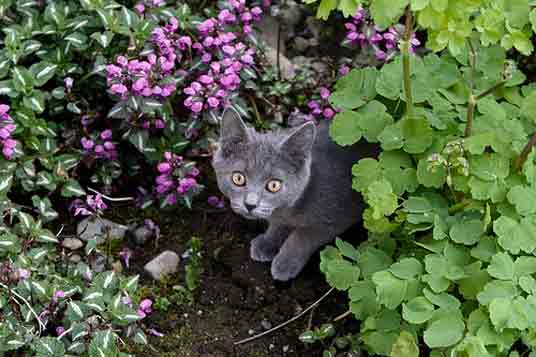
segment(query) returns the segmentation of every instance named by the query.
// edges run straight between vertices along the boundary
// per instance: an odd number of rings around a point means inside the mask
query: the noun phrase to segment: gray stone
[[[277,18],[270,16],[263,16],[262,20],[259,23],[258,28],[262,30],[258,34],[259,39],[263,41],[268,47],[273,48],[277,48],[277,43],[279,27],[279,22]],[[280,38],[280,50],[282,54],[286,54],[285,41],[285,35],[282,30]]]
[[[281,75],[282,79],[292,79],[295,75],[295,71],[293,63],[285,56],[281,52],[279,55],[279,60]],[[277,57],[278,59],[277,49],[271,47],[267,47],[265,51],[265,56],[267,60],[272,66],[277,67]]]
[[[272,324],[266,319],[263,319],[261,322],[261,326],[266,330],[268,330],[272,328]]]
[[[285,4],[286,6],[281,9],[279,15],[282,21],[286,26],[291,28],[299,24],[302,19],[303,13],[303,9],[304,7],[296,2],[292,1],[286,1]]]
[[[81,261],[81,256],[77,254],[74,254],[69,257],[69,261],[74,262],[72,263],[77,263]]]
[[[132,234],[134,238],[134,240],[136,244],[141,245],[145,244],[149,239],[153,238],[154,234],[154,232],[143,225],[134,230]]]
[[[294,38],[294,47],[297,51],[302,52],[306,51],[310,46],[310,41],[300,36],[298,36]]]
[[[145,265],[144,269],[150,276],[156,280],[161,280],[165,276],[169,274],[174,273],[178,271],[178,266],[180,258],[175,252],[171,251],[164,251],[152,260]]]
[[[84,241],[87,241],[92,239],[96,239],[98,244],[104,243],[107,237],[114,240],[118,240],[123,239],[128,229],[128,227],[113,222],[109,220],[100,218],[89,217],[79,222],[77,229],[77,236]]]
[[[95,273],[99,273],[104,271],[106,267],[106,263],[107,259],[104,255],[98,254],[92,260],[90,264],[91,268]]]
[[[82,247],[83,247],[84,243],[79,239],[75,238],[65,238],[62,242],[62,246],[68,249],[72,250],[76,250]]]

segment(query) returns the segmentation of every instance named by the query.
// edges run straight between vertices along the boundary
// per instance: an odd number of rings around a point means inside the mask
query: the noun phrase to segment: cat
[[[219,189],[229,199],[232,210],[247,219],[268,220],[268,230],[251,241],[250,255],[253,260],[261,262],[271,262],[271,273],[274,279],[285,282],[296,277],[317,249],[329,242],[361,219],[362,199],[352,188],[351,168],[361,157],[375,157],[379,154],[377,145],[361,142],[352,146],[342,147],[333,142],[329,135],[329,123],[325,121],[319,123],[307,122],[296,128],[276,130],[261,134],[246,125],[235,110],[230,108],[225,110],[221,119],[220,136],[212,161]]]

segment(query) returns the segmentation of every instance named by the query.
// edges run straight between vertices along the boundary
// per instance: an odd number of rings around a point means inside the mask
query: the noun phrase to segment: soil
[[[268,264],[253,262],[249,256],[249,240],[264,230],[263,223],[246,221],[229,210],[217,210],[199,206],[193,211],[180,210],[173,215],[160,216],[162,235],[157,249],[152,248],[152,244],[134,248],[133,265],[128,273],[141,273],[143,285],[159,287],[162,283],[152,281],[143,271],[143,265],[160,252],[169,249],[182,255],[190,238],[195,236],[203,241],[203,273],[192,304],[173,304],[166,312],[156,311],[145,321],[146,326],[165,333],[165,337],[150,337],[150,345],[134,354],[138,356],[224,357],[237,356],[243,357],[284,356],[322,356],[323,348],[321,344],[305,345],[297,338],[310,324],[314,327],[331,320],[347,310],[347,297],[334,291],[314,310],[293,323],[273,333],[242,345],[234,346],[234,342],[264,331],[269,325],[275,326],[291,318],[314,302],[330,289],[319,269],[319,253],[315,255],[297,279],[284,283],[273,281]],[[184,280],[184,265],[188,259],[181,259],[181,269],[176,278],[179,282]]]

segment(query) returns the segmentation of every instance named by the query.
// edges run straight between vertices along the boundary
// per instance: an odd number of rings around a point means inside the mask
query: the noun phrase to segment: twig
[[[335,290],[332,288],[328,291],[314,303],[297,315],[289,320],[276,326],[273,328],[264,332],[248,338],[239,341],[234,343],[234,345],[238,345],[249,342],[271,333],[295,321],[304,315],[309,311],[313,309],[322,301],[332,292]]]
[[[467,44],[469,48],[470,77],[470,91],[468,101],[466,121],[466,125],[465,129],[464,136],[467,137],[471,136],[473,123],[474,113],[475,108],[477,100],[474,94],[474,90],[476,67],[476,53],[470,39],[468,39]]]
[[[11,289],[6,285],[0,283],[0,286],[7,290],[19,299],[21,299],[29,309],[32,314],[34,315],[37,320],[38,321],[40,334],[46,329],[45,325],[41,320],[28,301],[22,296],[15,291]]]
[[[63,223],[60,229],[56,235],[56,237],[59,237],[63,231],[65,226],[64,227]]]
[[[349,310],[340,315],[336,317],[333,321],[334,322],[336,322],[345,318],[349,316],[352,312]]]
[[[255,115],[258,122],[261,123],[263,123],[262,122],[258,108],[255,100],[254,97],[250,95],[249,98],[251,103],[254,110]]]
[[[532,150],[533,146],[536,145],[536,133],[533,133],[528,142],[525,146],[520,154],[515,161],[514,166],[514,168],[516,172],[520,171],[528,156]]]
[[[314,312],[315,308],[311,309],[309,316],[308,322],[306,330],[310,330],[312,325],[312,320]]]
[[[104,198],[110,201],[115,202],[132,201],[136,199],[132,197],[130,197],[112,198],[101,193],[91,188],[88,188],[88,190],[96,194],[98,194],[102,196]]]

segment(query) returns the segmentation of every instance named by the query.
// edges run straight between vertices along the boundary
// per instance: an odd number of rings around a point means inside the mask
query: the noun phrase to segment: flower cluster
[[[241,82],[240,73],[245,70],[252,71],[255,63],[254,58],[255,50],[245,44],[246,40],[245,35],[252,33],[252,23],[260,20],[262,12],[260,7],[247,8],[244,0],[232,0],[227,2],[228,7],[221,10],[217,17],[207,19],[197,26],[199,40],[191,46],[200,57],[202,62],[207,65],[207,69],[196,77],[196,79],[183,91],[187,96],[183,104],[194,113],[199,113],[204,110],[210,111],[226,107],[230,98]],[[238,26],[242,29],[236,33],[229,30],[229,26]]]
[[[395,26],[391,27],[385,31],[381,31],[372,21],[364,9],[358,9],[355,15],[350,19],[352,20],[344,25],[347,30],[346,38],[342,44],[353,46],[357,45],[363,48],[371,48],[377,60],[382,61],[389,61],[398,52],[398,43],[403,34],[403,26]],[[411,42],[410,51],[414,51],[415,47],[420,46],[420,41],[413,35]]]
[[[207,200],[208,204],[213,207],[216,208],[221,209],[225,208],[225,202],[223,197],[213,196],[209,196]]]
[[[317,100],[312,100],[308,102],[308,107],[310,110],[309,116],[310,120],[317,119],[332,119],[335,114],[338,110],[332,107],[329,102],[329,98],[331,94],[330,90],[325,87],[321,87],[319,93],[321,97]]]
[[[2,150],[3,157],[7,159],[11,159],[14,153],[15,148],[18,142],[11,138],[11,134],[15,131],[16,127],[13,121],[9,114],[10,107],[4,104],[0,104],[0,147]]]
[[[94,139],[83,137],[80,142],[83,149],[86,154],[95,156],[97,158],[102,158],[110,160],[116,160],[118,156],[115,144],[111,141],[112,137],[112,131],[108,129],[103,131]]]
[[[141,319],[145,318],[146,316],[152,313],[152,300],[148,299],[143,299],[140,303],[137,311],[138,315]]]
[[[118,56],[115,64],[111,64],[106,67],[107,73],[107,83],[111,93],[119,96],[122,100],[126,100],[131,96],[166,98],[172,95],[176,90],[176,84],[170,83],[167,79],[171,71],[175,66],[175,62],[164,56],[159,57],[153,53],[144,60],[133,59],[129,60],[124,56]]]
[[[159,163],[157,167],[159,174],[156,179],[156,195],[164,199],[165,204],[173,205],[181,198],[189,198],[196,194],[201,187],[196,180],[200,173],[198,169],[191,163],[188,163],[180,156],[167,152],[164,155],[164,161]]]
[[[134,8],[138,14],[142,15],[148,10],[146,9],[163,7],[165,4],[165,0],[144,0],[135,5]]]
[[[85,201],[81,199],[76,199],[72,202],[70,206],[70,210],[72,211],[74,216],[86,216],[98,214],[109,207],[106,204],[103,200],[101,194],[97,194],[95,195],[87,195]]]

